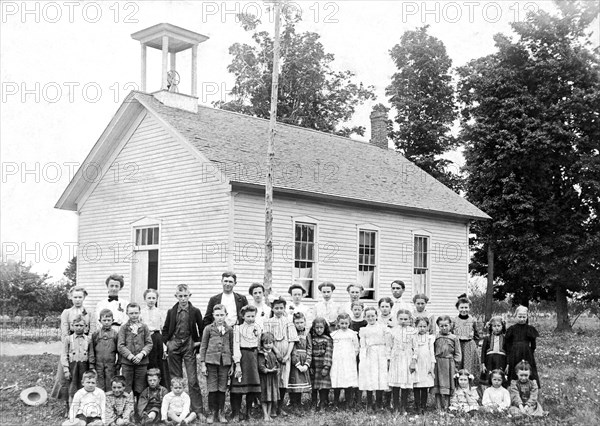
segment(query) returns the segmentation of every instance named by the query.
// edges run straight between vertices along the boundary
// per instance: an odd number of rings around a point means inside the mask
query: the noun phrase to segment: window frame
[[[411,231],[411,279],[412,295],[423,293],[417,288],[415,269],[417,269],[415,262],[415,246],[416,238],[424,238],[427,242],[427,249],[426,254],[427,263],[426,268],[418,268],[426,270],[425,285],[425,289],[424,293],[429,297],[431,296],[431,286],[433,270],[432,265],[433,267],[432,257],[433,253],[432,248],[432,233],[423,229],[420,229]]]
[[[380,238],[381,232],[379,227],[373,224],[368,223],[366,224],[358,224],[356,227],[356,244],[355,248],[356,258],[356,283],[360,282],[360,237],[361,231],[366,232],[371,232],[375,233],[375,244],[374,248],[375,252],[375,260],[373,278],[373,284],[372,297],[365,297],[365,292],[363,292],[363,296],[361,296],[361,300],[371,300],[377,302],[379,295],[379,289],[380,255],[379,257],[380,249]]]
[[[319,221],[313,217],[307,216],[292,217],[292,248],[291,271],[291,280],[292,284],[299,284],[295,276],[296,262],[296,225],[309,225],[314,227],[313,258],[312,287],[309,289],[305,298],[311,300],[316,300],[318,296],[317,292],[319,265]]]

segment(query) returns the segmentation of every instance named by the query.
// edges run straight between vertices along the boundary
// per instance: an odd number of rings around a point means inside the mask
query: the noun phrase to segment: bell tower
[[[197,112],[197,49],[199,44],[205,41],[210,37],[167,23],[161,23],[131,34],[132,38],[139,41],[141,46],[141,91],[146,92],[147,60],[147,47],[162,51],[161,84],[161,89],[153,94],[156,99],[168,106]],[[178,87],[180,77],[176,70],[176,54],[191,48],[191,94],[179,94]]]

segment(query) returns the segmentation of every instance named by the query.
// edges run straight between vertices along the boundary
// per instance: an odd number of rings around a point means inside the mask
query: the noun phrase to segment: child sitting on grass
[[[147,379],[148,387],[142,391],[138,401],[137,410],[138,415],[141,420],[142,425],[150,425],[159,423],[161,420],[161,409],[163,400],[168,392],[166,388],[160,385],[160,370],[157,368],[152,368],[147,370]]]
[[[465,369],[461,369],[455,374],[456,383],[456,387],[450,401],[449,410],[473,414],[475,412],[479,409],[479,402],[478,404],[479,396],[476,387],[472,387],[474,376]]]
[[[496,411],[503,412],[509,409],[511,402],[509,391],[502,386],[505,380],[505,375],[503,370],[499,369],[493,369],[490,374],[491,387],[486,388],[483,394],[482,404],[485,411],[492,412]]]
[[[134,412],[134,403],[132,393],[125,392],[126,383],[125,376],[118,375],[111,378],[111,388],[112,390],[106,393],[106,424],[109,426],[131,426],[135,425],[131,422]],[[101,324],[102,322],[102,314],[101,317]]]
[[[512,405],[509,410],[510,414],[517,417],[526,416],[530,416],[539,417],[544,415],[544,411],[538,401],[538,386],[536,381],[531,379],[531,365],[526,361],[522,361],[515,366],[515,370],[518,380],[512,380],[509,389]]]
[[[63,426],[84,426],[88,425],[97,426],[101,426],[105,424],[105,415],[106,397],[104,391],[96,387],[96,381],[97,375],[94,370],[88,370],[82,374],[82,384],[83,388],[78,390],[75,394],[71,405],[69,419],[63,423]]]
[[[189,424],[196,419],[196,412],[190,412],[190,398],[187,393],[184,392],[184,382],[183,378],[172,378],[171,383],[171,391],[163,398],[161,410],[162,421],[168,425],[172,426],[176,425],[181,426]]]

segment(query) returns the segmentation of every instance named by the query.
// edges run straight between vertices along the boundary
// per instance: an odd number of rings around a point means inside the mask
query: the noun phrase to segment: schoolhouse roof
[[[276,127],[275,148],[274,191],[369,205],[375,207],[399,209],[466,219],[489,219],[488,215],[419,168],[395,151],[382,149],[372,144],[296,126],[278,123]],[[265,185],[267,142],[269,122],[264,119],[199,105],[197,113],[166,106],[149,94],[132,91],[125,100],[121,109],[134,105],[141,105],[186,140],[214,165],[214,170],[223,173],[232,185],[243,187],[261,187]],[[55,207],[76,210],[76,186],[83,185],[76,174]],[[113,121],[125,119],[126,114],[120,110],[108,127],[119,127]],[[101,138],[91,152],[98,151]],[[89,155],[86,161],[93,160]]]

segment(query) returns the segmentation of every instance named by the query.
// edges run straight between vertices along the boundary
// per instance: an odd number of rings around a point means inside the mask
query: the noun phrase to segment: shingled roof
[[[278,123],[276,130],[274,189],[330,197],[374,205],[385,206],[472,219],[489,219],[489,216],[422,170],[395,151],[385,150],[368,143],[295,126]],[[133,95],[143,105],[156,113],[226,174],[232,183],[264,185],[266,173],[265,159],[267,150],[268,120],[213,108],[200,106],[197,113],[190,112],[166,106],[150,95],[135,91]]]

